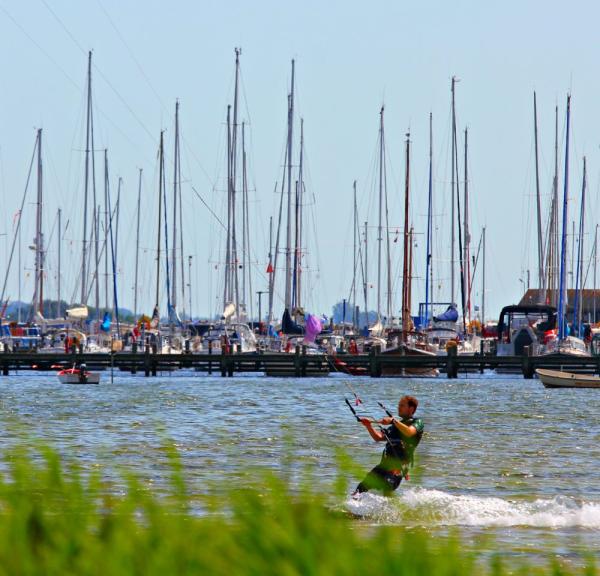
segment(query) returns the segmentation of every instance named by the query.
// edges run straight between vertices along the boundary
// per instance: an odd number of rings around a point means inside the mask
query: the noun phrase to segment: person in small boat
[[[378,490],[387,496],[397,489],[403,478],[408,478],[408,472],[413,463],[414,452],[422,437],[424,430],[424,424],[421,418],[413,417],[418,406],[418,401],[415,397],[406,395],[401,398],[398,405],[398,417],[387,417],[381,420],[381,424],[389,427],[378,430],[373,427],[373,422],[368,418],[361,418],[360,421],[365,427],[373,439],[378,442],[386,442],[380,463],[372,469],[357,487],[353,496],[372,490]]]

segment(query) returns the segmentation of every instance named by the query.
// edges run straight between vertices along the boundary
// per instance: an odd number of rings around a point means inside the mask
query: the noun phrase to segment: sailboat
[[[399,340],[395,346],[389,347],[381,353],[385,356],[416,356],[424,358],[435,356],[435,353],[427,343],[414,335],[411,314],[412,257],[413,231],[409,226],[410,158],[410,134],[406,134],[405,193],[404,216],[402,289],[401,328]],[[403,368],[382,364],[382,376],[437,376],[439,371],[435,368],[425,367],[421,368],[413,367]]]
[[[239,186],[238,163],[240,159],[238,132],[239,128],[238,110],[241,49],[235,48],[235,77],[233,110],[230,104],[227,108],[227,225],[224,286],[223,295],[223,310],[219,321],[202,327],[199,339],[194,339],[193,351],[206,352],[210,349],[217,353],[221,351],[234,351],[244,353],[255,353],[257,349],[257,341],[254,332],[247,323],[246,300],[246,286],[247,270],[243,269],[243,280],[240,284],[239,272],[240,262],[249,265],[247,242],[249,238],[247,232],[248,221],[247,208],[247,183],[245,147],[241,154],[242,166],[241,182],[243,207],[242,214],[242,258],[240,259],[238,247],[238,223]],[[242,129],[242,145],[245,146],[245,137]]]
[[[547,340],[545,353],[575,356],[589,356],[590,353],[583,339],[571,334],[567,322],[566,312],[567,304],[566,275],[567,249],[568,201],[569,166],[570,107],[571,95],[567,95],[566,127],[565,162],[562,229],[561,242],[561,253],[559,277],[558,309],[557,313],[558,329],[556,338]],[[584,171],[584,175],[582,191],[582,207],[580,229],[583,225],[586,180]],[[572,326],[576,324],[577,319],[575,317]]]

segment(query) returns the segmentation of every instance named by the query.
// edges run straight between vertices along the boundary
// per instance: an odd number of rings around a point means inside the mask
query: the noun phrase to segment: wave
[[[555,528],[576,527],[600,529],[600,502],[579,501],[571,497],[561,496],[530,501],[507,500],[496,497],[486,497],[470,495],[455,495],[438,490],[431,490],[423,488],[407,488],[389,498],[372,493],[361,494],[358,499],[348,499],[344,505],[346,511],[355,516],[383,524],[395,524],[429,526],[476,526],[480,527],[493,526],[522,526]]]

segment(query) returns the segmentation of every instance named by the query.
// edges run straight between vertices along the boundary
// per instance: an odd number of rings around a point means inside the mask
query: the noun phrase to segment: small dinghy
[[[550,388],[600,388],[600,376],[580,374],[554,370],[540,369],[536,369],[536,373],[545,387]]]
[[[61,383],[68,384],[99,384],[100,377],[100,373],[87,371],[86,367],[83,363],[79,368],[73,367],[59,371],[57,375]]]

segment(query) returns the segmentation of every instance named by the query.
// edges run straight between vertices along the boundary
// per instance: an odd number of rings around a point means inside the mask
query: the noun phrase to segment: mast
[[[458,168],[455,164],[456,149],[456,129],[455,106],[455,87],[456,79],[453,75],[451,82],[451,102],[452,122],[451,153],[452,157],[451,164],[451,243],[450,248],[451,254],[450,258],[451,274],[451,303],[455,304],[455,231],[454,227],[455,213],[455,173],[456,177]]]
[[[171,297],[171,302],[173,311],[176,315],[177,297],[177,256],[176,252],[177,242],[178,197],[180,184],[179,174],[180,172],[179,165],[180,161],[179,140],[179,100],[176,100],[175,111],[175,131],[174,154],[173,200],[173,239],[171,263],[172,276]]]
[[[464,273],[466,280],[467,303],[466,307],[469,324],[471,320],[471,282],[470,259],[470,242],[471,240],[469,228],[469,207],[468,184],[468,129],[465,127],[464,136],[465,134],[464,153],[464,204],[464,235],[463,264],[465,268]]]
[[[410,327],[410,289],[409,268],[409,189],[410,175],[409,171],[410,161],[410,133],[406,133],[405,161],[406,165],[405,170],[405,189],[404,216],[403,253],[402,298],[402,342],[406,344]]]
[[[433,153],[432,142],[433,135],[432,122],[432,113],[429,114],[429,163],[428,186],[428,203],[427,222],[426,245],[426,263],[425,286],[425,317],[420,320],[423,327],[428,324],[430,319],[429,308],[429,303],[430,291],[433,287],[432,282],[430,282],[432,258],[431,250],[432,246],[432,188],[433,184],[432,175]]]
[[[302,117],[300,120],[300,149],[296,201],[297,205],[296,210],[296,228],[295,251],[295,268],[294,272],[295,282],[294,290],[295,296],[296,306],[300,307],[303,305],[301,287],[302,289],[302,243],[303,221],[303,194],[304,190],[303,173],[304,137],[304,131],[303,129],[304,121]]]
[[[192,255],[188,255],[188,287],[189,309],[189,317],[190,323],[193,321],[192,310]]]
[[[483,251],[482,264],[482,294],[481,317],[482,329],[485,324],[485,304],[486,282],[486,228],[484,225],[482,233],[482,247]]]
[[[378,234],[377,238],[378,244],[378,257],[377,280],[377,309],[378,321],[381,319],[381,299],[382,265],[382,251],[383,229],[382,225],[383,221],[383,153],[384,115],[384,106],[382,106],[380,112],[379,151],[379,199],[378,222]]]
[[[568,163],[569,159],[569,142],[570,120],[570,101],[571,97],[569,93],[567,97],[566,128],[565,163],[562,228],[560,268],[559,275],[559,297],[558,312],[558,337],[560,341],[566,337],[565,323],[566,291],[565,281],[567,246],[568,204],[568,185],[569,167]]]
[[[544,288],[545,290],[544,281],[545,277],[544,272],[544,258],[543,235],[542,227],[541,204],[541,199],[539,177],[538,135],[537,112],[537,102],[536,93],[534,90],[534,131],[535,153],[535,167],[536,189],[537,217],[538,247],[538,302],[543,304]]]
[[[227,215],[227,231],[226,246],[225,269],[224,295],[223,300],[223,308],[232,301],[232,293],[231,270],[232,266],[231,245],[232,213],[232,192],[231,175],[232,171],[231,166],[231,105],[228,105],[227,110],[227,202],[228,206]]]
[[[291,259],[292,245],[292,232],[291,228],[292,214],[292,169],[293,135],[294,88],[295,62],[292,58],[291,90],[288,96],[288,124],[287,147],[287,218],[286,241],[286,268],[285,291],[285,308],[290,310],[292,305],[292,263]]]
[[[158,223],[157,246],[156,269],[156,281],[155,304],[155,311],[159,311],[160,272],[161,244],[162,205],[162,188],[164,164],[164,131],[161,131],[160,137],[159,154],[159,175],[158,198]]]
[[[105,267],[104,274],[105,285],[104,289],[105,303],[105,311],[109,310],[109,284],[108,261],[108,253],[109,215],[110,208],[109,203],[109,174],[108,169],[107,148],[104,151],[104,191],[105,195],[104,204],[105,209],[104,212],[104,263]]]
[[[594,243],[594,247],[593,251],[594,255],[593,268],[593,323],[596,323],[596,303],[597,281],[597,251],[598,229],[598,224],[596,224],[595,230]]]
[[[273,279],[274,275],[273,252],[273,218],[272,215],[269,219],[269,247],[267,271],[268,277],[268,305],[269,309],[268,314],[268,323],[272,322],[273,304]],[[277,183],[275,186],[275,192],[277,188]],[[280,212],[281,210],[281,202],[280,204]]]
[[[59,207],[57,217],[58,222],[57,224],[58,228],[57,245],[57,263],[58,267],[57,280],[57,309],[56,318],[60,318],[62,313],[61,306],[61,244],[62,240],[61,233],[62,228],[61,221],[62,215],[62,211]]]
[[[87,85],[87,102],[86,125],[86,139],[85,162],[84,189],[83,237],[82,256],[82,265],[81,302],[83,306],[87,304],[87,224],[88,210],[89,171],[90,157],[90,141],[92,114],[91,116],[92,104],[91,79],[91,68],[92,52],[88,51],[88,58]]]
[[[458,240],[458,249],[460,269],[460,284],[461,302],[463,321],[463,330],[466,334],[466,314],[465,291],[465,277],[464,262],[462,238],[461,218],[460,197],[460,193],[458,183],[458,177],[457,180],[456,199],[457,205],[456,210],[457,218]],[[458,176],[458,156],[457,154],[458,148],[456,140],[456,130],[453,134],[454,144],[455,142],[454,148],[456,155],[455,159],[457,174]]]
[[[553,274],[553,282],[552,286],[553,292],[552,305],[558,306],[559,262],[559,248],[558,217],[559,213],[558,202],[559,202],[558,195],[558,106],[555,106],[555,166],[553,182],[553,197],[554,211],[553,213],[554,225],[552,241],[553,253],[553,260],[552,264]]]
[[[231,223],[232,227],[231,234],[232,263],[230,268],[232,272],[232,287],[234,291],[235,306],[236,318],[240,318],[239,276],[238,271],[237,237],[236,214],[236,197],[237,175],[237,144],[238,110],[239,74],[240,67],[239,58],[241,52],[241,48],[235,48],[235,78],[232,131],[231,142],[231,204],[232,214]]]
[[[120,337],[120,324],[118,308],[117,276],[116,249],[113,232],[113,225],[112,227],[113,215],[111,205],[110,189],[107,184],[106,193],[106,198],[107,204],[106,208],[109,215],[108,226],[108,234],[110,242],[112,270],[113,305],[117,328],[117,336]],[[108,181],[108,164],[105,155],[106,165],[107,183]],[[104,249],[108,252],[107,248]]]
[[[353,258],[353,271],[352,294],[353,318],[353,328],[355,329],[358,324],[358,320],[356,312],[356,277],[358,256],[357,253],[357,232],[358,234],[357,225],[358,225],[356,187],[356,180],[354,180],[353,185]]]
[[[577,252],[576,273],[575,295],[573,319],[573,326],[577,328],[575,334],[581,338],[581,326],[583,302],[583,287],[584,282],[583,275],[583,255],[584,233],[585,209],[586,183],[586,158],[584,155],[583,160],[583,177],[580,212],[579,233],[579,243]],[[573,246],[575,243],[575,239],[573,239]]]
[[[243,234],[243,248],[242,253],[243,260],[242,293],[242,301],[245,309],[249,305],[250,317],[253,317],[253,305],[250,254],[249,199],[248,192],[247,169],[247,157],[245,145],[245,123],[242,121],[242,168],[243,210],[242,214]]]
[[[364,269],[363,286],[364,294],[365,316],[365,325],[368,329],[369,320],[368,313],[369,315],[368,304],[368,223],[366,220],[364,223],[364,240],[365,248]]]
[[[141,197],[142,185],[142,176],[143,170],[141,167],[139,170],[138,197],[137,202],[137,212],[136,235],[135,265],[134,295],[134,319],[137,318],[138,310],[138,284],[139,262],[139,250],[140,228]]]
[[[37,140],[37,187],[36,220],[35,255],[35,280],[33,304],[33,315],[34,319],[37,317],[38,313],[43,315],[43,286],[44,264],[43,225],[42,219],[43,211],[43,183],[42,160],[42,129],[38,129]]]

